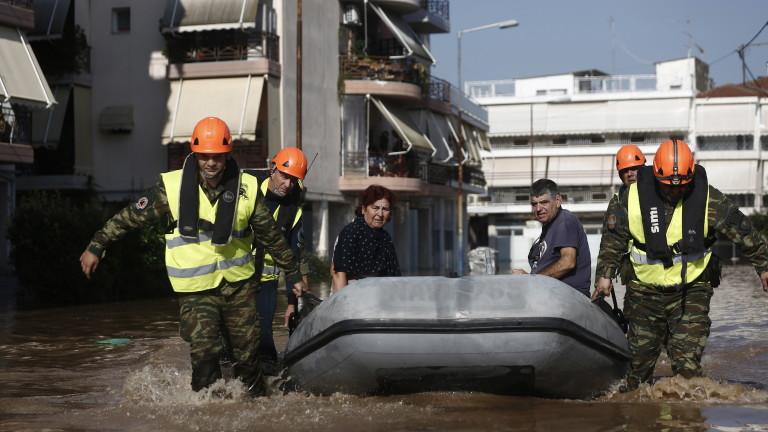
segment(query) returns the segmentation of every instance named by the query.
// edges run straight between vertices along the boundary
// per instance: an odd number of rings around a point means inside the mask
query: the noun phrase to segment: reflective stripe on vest
[[[266,250],[264,253],[261,281],[268,281],[277,280],[279,277],[280,269],[276,266],[272,257]],[[269,177],[265,178],[259,186],[262,196],[267,196]],[[295,227],[301,218],[302,214],[302,209],[299,205],[291,227],[291,228]],[[273,213],[273,219],[277,222],[280,209],[280,205],[278,205]],[[294,187],[301,187],[298,185]]]
[[[630,241],[630,258],[637,280],[646,284],[664,287],[678,286],[682,284],[681,274],[683,259],[682,254],[673,254],[672,259],[673,266],[665,269],[661,261],[648,258],[646,253]],[[636,183],[629,186],[628,205],[628,215],[630,232],[633,238],[638,240],[642,245],[646,242],[644,233],[642,216],[638,191]],[[711,257],[711,250],[708,249],[701,253],[687,256],[686,282],[691,282],[700,276],[706,268]],[[683,204],[682,199],[676,206],[672,218],[667,228],[666,235],[667,245],[671,248],[682,239],[682,225]],[[708,218],[704,217],[704,238],[708,236]],[[704,211],[708,212],[709,194]]]
[[[218,287],[224,279],[231,282],[239,281],[252,277],[255,270],[251,249],[253,240],[253,235],[249,222],[257,201],[257,183],[254,177],[240,173],[240,190],[233,225],[232,236],[228,244],[221,246],[216,246],[211,243],[212,232],[208,226],[206,230],[199,229],[197,238],[182,237],[176,226],[172,233],[166,234],[166,266],[171,284],[175,292],[196,292]],[[178,170],[162,174],[172,218],[178,221],[182,172]],[[201,221],[207,221],[214,225],[218,202],[211,204],[204,191],[199,187],[199,204],[198,215]]]

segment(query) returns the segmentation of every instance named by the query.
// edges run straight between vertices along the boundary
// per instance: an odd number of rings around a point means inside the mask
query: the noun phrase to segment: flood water
[[[522,430],[549,431],[647,431],[768,431],[768,295],[762,292],[753,269],[746,267],[728,267],[713,299],[713,331],[703,360],[707,377],[688,381],[670,377],[669,363],[663,360],[655,372],[660,378],[655,384],[625,395],[611,392],[596,400],[555,400],[470,393],[426,393],[411,395],[360,397],[340,394],[320,397],[297,393],[250,399],[237,382],[220,382],[199,394],[189,390],[190,372],[187,345],[178,337],[177,304],[171,299],[17,312],[6,306],[0,312],[0,431],[247,431],[305,431],[326,430],[419,431]],[[278,331],[278,346],[284,346],[287,336],[285,331]]]

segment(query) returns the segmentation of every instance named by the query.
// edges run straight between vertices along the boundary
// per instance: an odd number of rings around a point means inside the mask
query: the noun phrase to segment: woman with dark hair
[[[377,185],[371,185],[362,192],[355,212],[356,216],[355,220],[343,228],[336,241],[333,254],[332,276],[333,280],[332,291],[337,292],[347,285],[350,280],[361,279],[366,277],[383,276],[400,276],[401,274],[393,242],[390,236],[382,227],[391,219],[392,207],[395,201],[394,194],[387,188]]]

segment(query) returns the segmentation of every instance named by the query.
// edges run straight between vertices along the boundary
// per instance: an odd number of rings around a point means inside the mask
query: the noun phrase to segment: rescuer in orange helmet
[[[758,274],[763,290],[768,292],[768,247],[762,235],[754,229],[749,219],[720,191],[708,183],[706,169],[696,163],[690,147],[683,140],[671,139],[662,143],[656,152],[652,166],[642,167],[638,173],[636,182],[623,191],[619,198],[621,205],[607,216],[615,221],[613,227],[603,232],[596,270],[596,287],[593,297],[612,294],[612,280],[623,258],[628,255],[631,266],[631,276],[625,280],[627,291],[624,301],[624,311],[629,322],[628,339],[632,357],[629,374],[622,390],[632,390],[642,383],[651,381],[658,356],[665,345],[670,359],[673,373],[688,378],[702,375],[701,360],[711,325],[709,315],[711,295],[720,281],[720,263],[712,248],[718,232],[741,246],[742,255],[750,259]]]
[[[287,279],[298,296],[306,290],[298,262],[277,227],[268,209],[257,199],[258,185],[255,178],[240,171],[235,160],[230,157],[233,144],[229,129],[224,121],[215,117],[206,117],[196,124],[190,136],[190,150],[182,169],[163,173],[155,186],[137,200],[116,214],[96,233],[80,258],[81,269],[88,279],[96,270],[108,246],[131,230],[170,221],[169,231],[165,236],[165,259],[168,276],[180,306],[180,334],[189,343],[192,368],[191,386],[195,392],[209,386],[222,377],[220,358],[230,347],[236,363],[233,374],[244,383],[253,396],[263,395],[266,390],[261,368],[256,354],[259,338],[257,319],[256,297],[258,280],[252,252],[253,242],[263,245],[278,266],[285,270]]]
[[[307,158],[301,149],[287,146],[275,154],[268,169],[251,169],[246,171],[258,179],[260,198],[274,218],[284,237],[296,256],[300,258],[302,270],[305,274],[310,270],[304,250],[303,223],[303,182],[308,170]],[[277,374],[281,370],[277,366],[277,351],[273,337],[273,321],[277,304],[277,294],[279,271],[272,257],[260,245],[256,244],[254,250],[257,266],[261,268],[260,283],[257,298],[261,332],[261,337],[258,349],[261,364],[265,373],[271,375]],[[298,301],[292,290],[287,289],[288,303],[285,314],[285,325],[288,326],[291,315],[295,314]]]

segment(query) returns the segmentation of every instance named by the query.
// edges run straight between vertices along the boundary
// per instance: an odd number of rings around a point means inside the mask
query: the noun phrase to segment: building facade
[[[29,33],[35,29],[35,16],[32,0],[0,0],[0,271],[6,271],[10,246],[7,237],[8,226],[15,207],[15,200],[19,176],[31,166],[34,161],[33,138],[33,117],[45,116],[52,111],[57,101],[42,71],[29,41]]]
[[[603,215],[609,201],[620,185],[615,166],[615,154],[621,145],[630,143],[638,145],[650,160],[661,142],[670,138],[683,139],[693,147],[697,161],[706,168],[711,183],[728,195],[747,213],[762,210],[766,180],[764,172],[768,99],[764,93],[735,97],[733,92],[726,95],[709,89],[708,65],[695,58],[685,58],[657,63],[654,75],[612,75],[596,70],[510,80],[467,83],[467,91],[489,110],[491,152],[484,153],[483,166],[488,184],[488,195],[474,197],[469,209],[481,231],[486,232],[488,244],[498,250],[501,268],[520,267],[527,268],[527,252],[540,231],[539,224],[532,220],[529,202],[529,187],[534,180],[545,177],[556,181],[561,188],[565,207],[578,215],[585,227],[593,257],[597,256]]]
[[[133,199],[156,182],[160,172],[181,167],[195,122],[206,115],[219,116],[230,125],[236,145],[234,155],[241,167],[267,167],[269,157],[285,146],[300,144],[312,163],[307,178],[306,232],[312,251],[327,257],[341,228],[353,219],[355,196],[371,183],[389,187],[400,198],[389,226],[405,273],[449,273],[457,268],[457,203],[460,170],[462,194],[485,191],[479,151],[490,149],[486,136],[488,121],[486,110],[431,73],[430,35],[449,32],[449,0],[345,0],[325,2],[288,0],[173,0],[146,2],[127,0],[35,0],[34,47],[39,56],[54,60],[43,62],[43,70],[64,102],[52,114],[35,120],[35,152],[47,155],[24,177],[22,189],[93,189],[109,200]],[[68,51],[83,62],[65,62],[55,56]],[[301,36],[301,54],[296,51]]]

